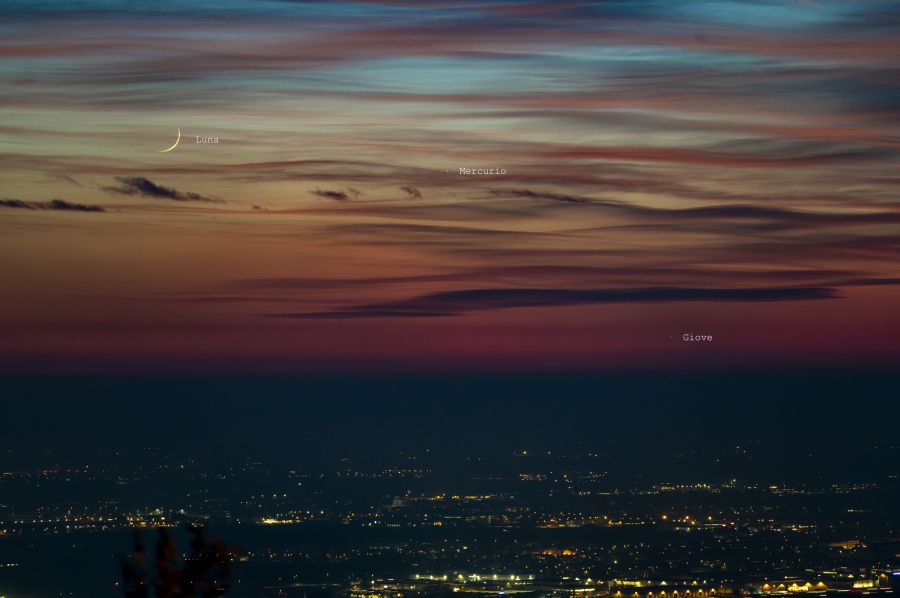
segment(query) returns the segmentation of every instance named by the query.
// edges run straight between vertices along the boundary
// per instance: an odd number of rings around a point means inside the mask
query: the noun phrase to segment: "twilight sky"
[[[159,0],[153,3],[4,0],[0,13],[0,372],[535,370],[731,366],[886,366],[900,360],[900,6],[888,0],[688,0],[355,2]],[[459,168],[505,169],[506,175],[460,175]],[[712,334],[712,343],[684,343],[683,333]],[[183,138],[176,150],[161,154],[181,128]],[[196,136],[218,138],[218,144],[196,144]]]

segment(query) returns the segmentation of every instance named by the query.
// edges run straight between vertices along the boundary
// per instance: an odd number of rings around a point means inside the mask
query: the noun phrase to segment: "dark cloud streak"
[[[553,307],[594,304],[622,303],[711,301],[718,302],[764,302],[831,299],[838,296],[835,289],[823,287],[714,288],[647,287],[645,288],[585,289],[562,288],[548,289],[520,288],[466,289],[428,294],[402,301],[374,304],[367,304],[326,312],[272,314],[271,317],[303,319],[336,319],[374,317],[432,317],[458,315],[465,312],[528,307]]]
[[[143,177],[118,177],[119,186],[111,186],[103,187],[104,191],[120,194],[185,202],[195,202],[224,203],[224,201],[192,192],[182,192],[170,187],[163,186]]]
[[[423,197],[421,191],[413,187],[409,186],[402,186],[401,189],[403,191],[412,199],[422,199]]]
[[[61,199],[54,199],[48,202],[27,202],[17,199],[1,199],[0,206],[5,207],[35,210],[79,211],[80,212],[105,212],[106,210],[101,206],[76,203],[69,202]]]
[[[346,202],[350,200],[350,194],[346,192],[341,191],[321,190],[315,190],[310,193],[316,196],[321,198],[328,199],[340,202]]]

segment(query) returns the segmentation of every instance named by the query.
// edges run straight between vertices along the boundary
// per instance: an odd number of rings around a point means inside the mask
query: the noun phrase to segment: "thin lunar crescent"
[[[174,144],[168,148],[163,150],[157,150],[161,153],[164,153],[169,152],[176,148],[180,141],[181,136],[181,132],[179,127],[177,130],[177,138]]]

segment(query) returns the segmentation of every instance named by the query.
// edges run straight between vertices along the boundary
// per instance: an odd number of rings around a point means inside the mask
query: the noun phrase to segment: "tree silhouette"
[[[168,530],[160,529],[155,551],[155,562],[151,564],[141,531],[135,529],[133,537],[133,553],[129,556],[121,555],[122,585],[126,598],[209,598],[223,596],[228,592],[233,561],[240,556],[240,552],[216,540],[207,540],[203,526],[190,524],[185,527],[191,535],[191,554],[180,560],[176,546]]]

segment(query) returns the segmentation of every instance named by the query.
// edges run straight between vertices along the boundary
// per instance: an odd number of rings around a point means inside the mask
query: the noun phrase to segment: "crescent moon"
[[[157,150],[161,153],[164,153],[169,152],[175,149],[178,145],[180,141],[181,137],[181,132],[179,127],[177,130],[177,138],[174,144],[166,149],[161,150]]]

